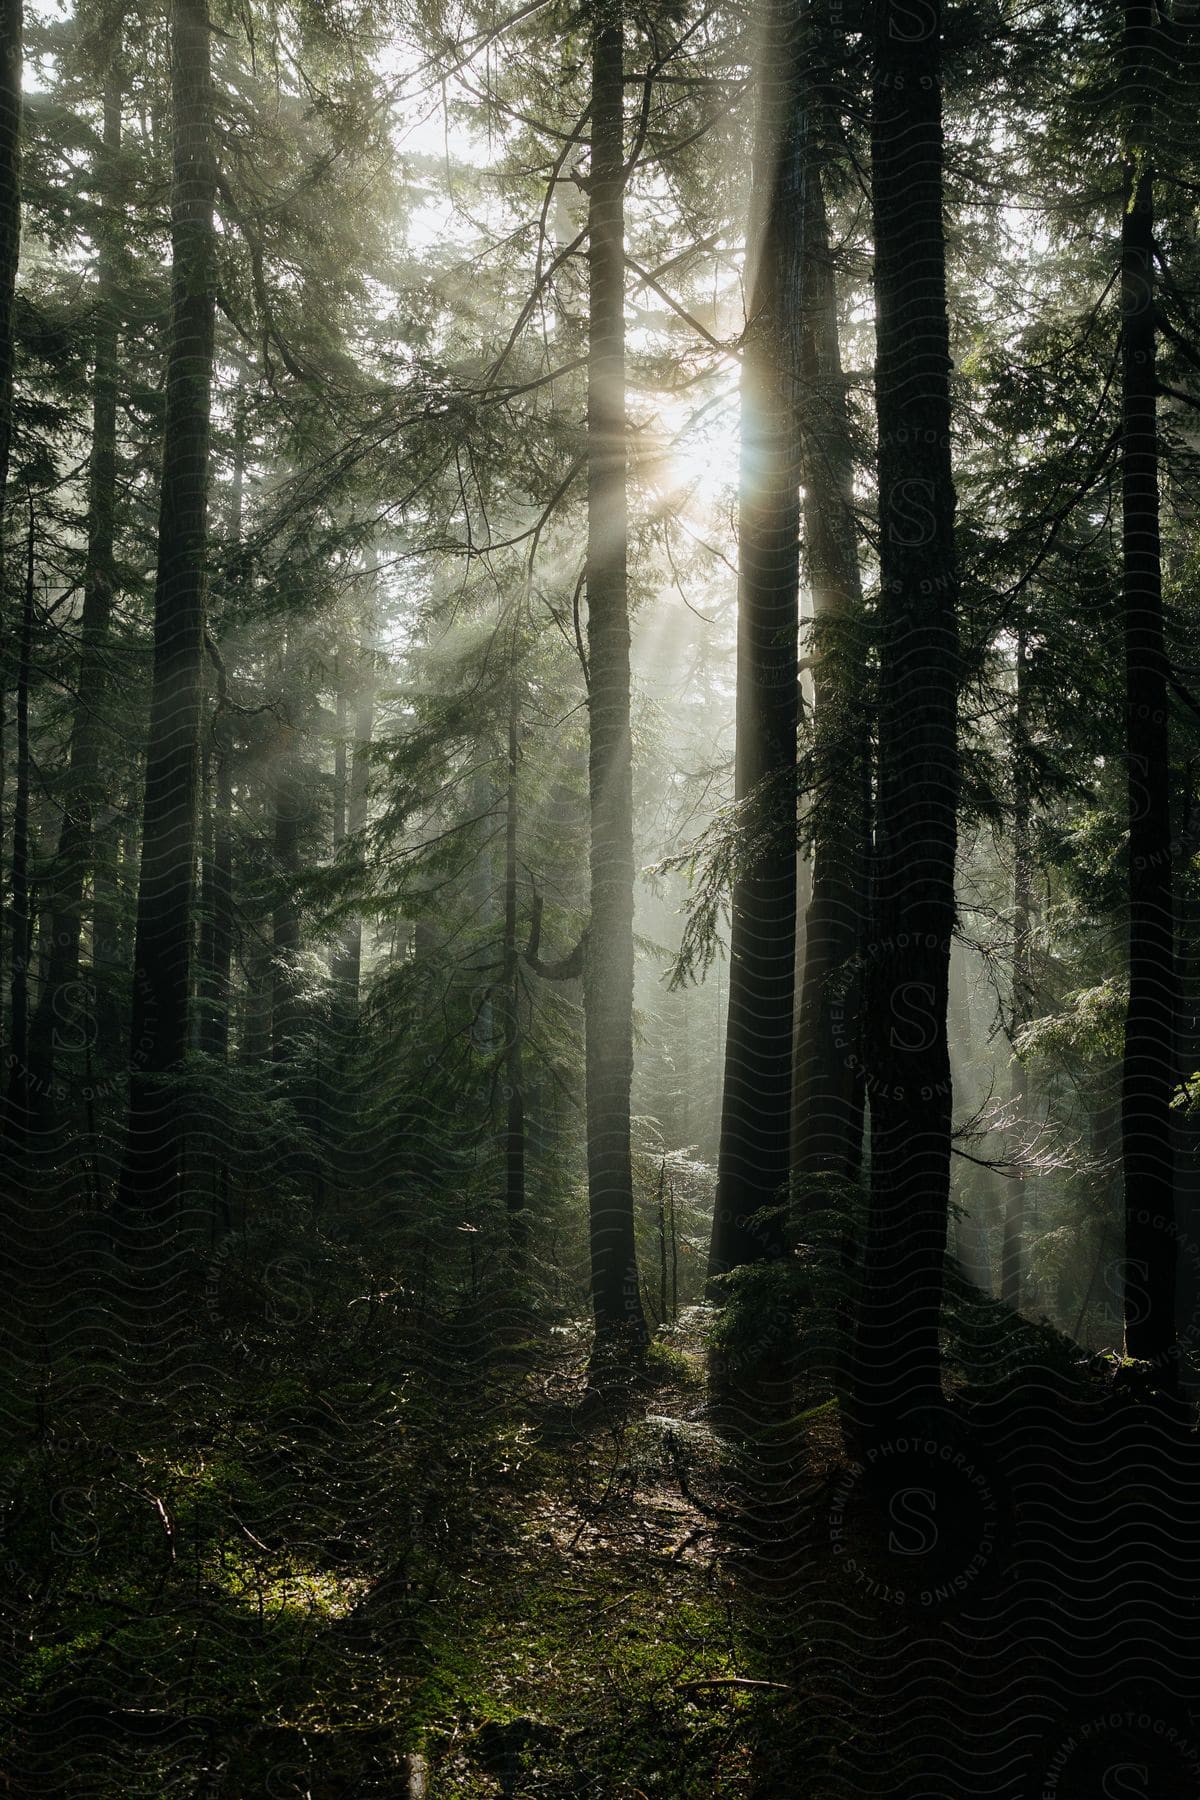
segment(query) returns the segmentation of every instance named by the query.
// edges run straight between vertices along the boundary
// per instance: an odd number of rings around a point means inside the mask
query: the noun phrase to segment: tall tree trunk
[[[742,455],[740,475],[735,794],[752,850],[733,886],[727,1024],[717,1195],[709,1262],[710,1275],[782,1252],[783,1232],[778,1219],[760,1225],[753,1215],[784,1200],[789,1173],[797,899],[796,762],[798,715],[799,463],[795,412],[802,204],[796,72],[800,34],[795,0],[763,0],[758,51],[758,115],[752,173],[748,323],[744,337],[741,385]]]
[[[527,1240],[525,1107],[521,1010],[520,952],[518,942],[518,786],[520,709],[515,680],[508,724],[505,853],[503,973],[505,1022],[505,1195],[512,1261],[516,1269],[524,1268]]]
[[[127,1021],[124,990],[132,952],[132,929],[122,890],[135,886],[128,874],[130,865],[121,848],[129,841],[118,811],[106,805],[99,817],[93,816],[92,837],[92,905],[91,963],[85,998],[94,998],[95,1014],[94,1049],[97,1063],[106,1068],[124,1060],[124,1032]]]
[[[239,1053],[242,1062],[253,1065],[265,1063],[269,1059],[271,1047],[271,948],[256,932],[249,947],[246,960]]]
[[[646,1340],[635,1249],[630,1101],[633,1056],[634,880],[627,547],[624,283],[623,10],[621,0],[591,0],[591,164],[589,180],[588,531],[586,566],[590,741],[589,757],[591,914],[584,978],[586,1089],[591,1282],[597,1348],[622,1340],[636,1348]]]
[[[20,248],[21,206],[21,128],[23,52],[23,6],[20,0],[0,0],[0,549],[3,545],[3,525],[11,442],[14,351],[14,300]],[[0,716],[0,737],[3,732],[3,720]]]
[[[272,987],[272,1057],[276,1064],[286,1063],[295,1056],[300,1023],[299,967],[302,939],[297,890],[300,867],[299,843],[303,809],[301,779],[297,759],[297,730],[291,725],[284,727],[283,740],[276,761],[273,785],[273,857],[276,894],[272,917],[273,972]]]
[[[960,1117],[973,1115],[988,1097],[990,1069],[986,1044],[979,1041],[973,1024],[967,954],[959,943],[952,950],[949,983],[949,1050],[956,1102]],[[1002,1218],[1005,1204],[1002,1190],[1006,1184],[995,1168],[966,1163],[959,1169],[968,1204],[957,1221],[954,1236],[957,1257],[964,1274],[986,1295],[993,1292],[989,1244],[989,1223]]]
[[[4,803],[7,789],[7,719],[8,691],[0,680],[0,897],[6,892],[8,887],[4,871],[4,848],[7,836],[5,807]],[[3,928],[3,906],[0,898],[0,1045],[7,1042],[4,1027],[4,1001],[8,960],[8,946]],[[0,664],[0,671],[5,672],[6,657]]]
[[[23,6],[20,0],[0,0],[0,538],[2,542],[3,514],[11,448],[14,353],[14,300],[20,248],[21,212],[21,140],[23,45]]]
[[[812,144],[806,157],[803,329],[801,343],[800,449],[804,492],[804,537],[813,611],[815,798],[811,894],[805,922],[803,971],[797,1019],[793,1156],[798,1175],[855,1179],[861,1162],[864,1101],[862,1074],[860,958],[865,934],[870,778],[866,711],[864,619],[853,488],[854,463],[838,334],[837,294],[821,175]],[[820,1188],[811,1197],[821,1205]]]
[[[165,1224],[177,1197],[182,1120],[160,1078],[180,1069],[187,1047],[202,709],[211,389],[214,347],[216,166],[213,139],[209,25],[204,0],[173,0],[172,15],[173,180],[172,185],[172,331],[168,363],[155,608],[154,661],[135,947],[128,1130],[121,1189],[126,1211],[158,1214]]]
[[[1031,1018],[1032,981],[1030,932],[1032,907],[1031,800],[1028,767],[1028,634],[1023,625],[1017,635],[1013,849],[1014,855],[1012,988],[1011,997],[1012,1035],[1016,1034]],[[1018,1313],[1023,1303],[1027,1196],[1024,1166],[1014,1170],[1007,1184],[1001,1259],[1001,1299]],[[1028,1135],[1028,1079],[1024,1064],[1014,1057],[1010,1085],[1010,1102],[1014,1123],[1023,1143]]]
[[[878,771],[871,944],[866,961],[867,1083],[871,1117],[871,1183],[856,1350],[856,1414],[867,1430],[886,1425],[906,1409],[940,1400],[939,1332],[948,1214],[952,1098],[946,1020],[952,931],[959,771],[956,725],[959,660],[944,235],[942,211],[941,5],[934,0],[917,15],[900,0],[879,0],[875,15],[872,109],[872,176],[880,546]]]
[[[31,775],[29,707],[35,621],[36,513],[32,489],[28,494],[28,520],[22,608],[17,651],[16,721],[16,759],[11,882],[10,999],[10,1076],[7,1099],[7,1133],[14,1150],[25,1149],[31,1123],[29,1067],[29,995],[34,913],[30,879],[31,851]]]
[[[352,840],[367,827],[369,812],[370,758],[374,721],[376,681],[374,631],[368,629],[364,634],[358,661],[358,675],[355,693],[353,745],[351,749],[346,814],[346,832]],[[357,1019],[360,998],[362,954],[362,918],[356,912],[345,928],[340,969],[349,1018]]]
[[[86,1000],[80,978],[80,951],[87,879],[93,858],[93,824],[96,807],[104,802],[100,779],[104,703],[108,682],[108,640],[115,585],[115,547],[119,338],[116,191],[122,124],[122,85],[119,71],[112,69],[105,83],[102,150],[94,181],[102,203],[97,243],[91,449],[89,467],[87,542],[75,713],[73,717],[65,800],[52,876],[49,966],[31,1031],[31,1070],[38,1109],[49,1115],[58,1031],[64,1027],[69,1042],[79,1041],[94,1029],[95,999]],[[97,960],[97,926],[93,911],[93,967]]]
[[[234,935],[232,861],[232,763],[234,750],[232,720],[226,701],[226,679],[222,671],[211,728],[208,841],[202,867],[201,925],[198,948],[199,1049],[223,1062],[228,1055],[232,959]]]
[[[1159,1363],[1165,1376],[1173,1376],[1176,1347],[1175,1297],[1177,1252],[1174,1213],[1174,1153],[1170,1104],[1173,1082],[1176,969],[1174,956],[1167,657],[1164,645],[1159,523],[1153,166],[1150,160],[1154,84],[1168,78],[1157,53],[1158,19],[1154,0],[1124,0],[1123,68],[1128,112],[1121,256],[1122,332],[1122,533],[1129,816],[1129,999],[1126,1019],[1122,1087],[1122,1156],[1125,1220],[1125,1348],[1130,1357]]]
[[[331,837],[335,857],[346,839],[348,787],[347,722],[347,684],[340,654],[335,656],[334,680],[335,686],[335,733],[333,811]],[[336,950],[331,960],[332,972],[336,974],[337,955]]]
[[[228,676],[224,660],[218,657],[216,694],[207,754],[206,843],[202,869],[202,903],[198,952],[199,1048],[222,1061],[228,1059],[234,939],[233,877],[233,762],[235,750],[233,718],[229,703]],[[235,402],[234,448],[230,497],[229,548],[235,586],[241,586],[245,574],[242,535],[246,448],[244,405],[240,391]]]

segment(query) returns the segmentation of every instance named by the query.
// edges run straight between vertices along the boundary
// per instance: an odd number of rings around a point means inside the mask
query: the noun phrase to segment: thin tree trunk
[[[302,940],[297,888],[300,871],[299,841],[302,818],[302,787],[297,761],[296,727],[284,727],[283,742],[277,758],[273,786],[273,855],[276,895],[272,918],[273,969],[272,990],[272,1057],[276,1064],[287,1063],[295,1056],[300,1025],[299,968]]]
[[[3,514],[11,448],[14,353],[14,300],[20,249],[21,213],[21,140],[23,48],[23,6],[20,0],[0,0],[0,542],[3,530]]]
[[[233,939],[232,834],[232,775],[233,743],[232,719],[226,704],[225,679],[223,671],[219,679],[209,758],[210,777],[208,842],[202,870],[202,916],[198,949],[199,981],[199,1048],[222,1062],[228,1055]]]
[[[1013,850],[1014,856],[1012,993],[1011,998],[1012,1032],[1014,1036],[1031,1017],[1031,951],[1030,938],[1033,870],[1030,839],[1031,803],[1027,751],[1028,729],[1028,637],[1023,625],[1017,636]],[[1001,1259],[1001,1299],[1019,1313],[1023,1300],[1026,1247],[1026,1180],[1023,1166],[1012,1173],[1007,1185]],[[1028,1132],[1028,1078],[1023,1062],[1013,1057],[1010,1084],[1010,1103],[1015,1126],[1024,1142]]]
[[[269,1059],[271,1044],[271,954],[269,945],[256,936],[248,952],[243,996],[240,1059],[249,1064],[263,1064]]]
[[[0,548],[3,544],[4,511],[11,446],[14,346],[13,314],[20,245],[21,213],[21,126],[23,55],[23,7],[20,0],[0,0]],[[0,736],[3,732],[3,720],[0,716]]]
[[[939,1332],[948,1214],[952,1100],[946,1026],[959,780],[956,723],[959,653],[942,184],[941,5],[930,0],[918,31],[912,10],[898,0],[880,0],[875,17],[872,111],[872,165],[880,545],[878,772],[871,945],[866,961],[867,1083],[871,1117],[871,1186],[856,1348],[856,1416],[867,1429],[888,1425],[906,1409],[941,1400]]]
[[[955,1235],[956,1253],[963,1272],[984,1294],[993,1292],[988,1236],[989,1221],[1002,1215],[1005,1203],[996,1190],[999,1179],[994,1169],[965,1163],[961,1170],[969,1204],[956,1222]],[[949,982],[949,1047],[952,1075],[960,1113],[974,1111],[982,1097],[977,1071],[987,1067],[984,1046],[976,1047],[972,1021],[965,951],[957,944],[952,952]]]
[[[1122,534],[1126,672],[1126,720],[1129,781],[1129,999],[1126,1019],[1122,1090],[1122,1156],[1125,1220],[1125,1348],[1129,1356],[1159,1364],[1165,1376],[1173,1375],[1176,1350],[1175,1298],[1177,1250],[1174,1215],[1174,1152],[1171,1112],[1177,974],[1174,953],[1167,658],[1164,646],[1159,524],[1153,167],[1149,159],[1154,82],[1167,77],[1156,54],[1157,9],[1152,0],[1125,0],[1123,62],[1131,120],[1127,136],[1121,259],[1122,325]]]
[[[199,1048],[222,1062],[228,1058],[234,938],[233,878],[233,783],[234,733],[225,663],[218,661],[217,687],[208,748],[206,804],[211,811],[206,823],[207,844],[202,870],[202,907],[198,950]],[[236,404],[229,530],[232,567],[242,573],[242,526],[246,448],[244,411],[240,392]]]
[[[127,1020],[124,1008],[124,988],[132,951],[129,912],[122,893],[136,884],[129,876],[130,857],[122,857],[122,847],[128,840],[120,815],[114,808],[110,816],[93,817],[92,848],[92,927],[87,997],[94,1000],[95,1013],[94,1052],[97,1063],[106,1069],[124,1060],[124,1031]]]
[[[75,712],[72,725],[66,795],[52,876],[49,966],[31,1031],[31,1067],[38,1108],[48,1117],[54,1080],[56,1044],[61,1027],[70,1042],[82,1042],[94,1032],[95,998],[88,1002],[80,978],[80,950],[88,873],[93,861],[93,824],[96,807],[104,801],[100,780],[104,704],[108,683],[108,640],[115,585],[118,366],[119,348],[117,229],[113,197],[122,129],[122,85],[119,71],[112,69],[105,83],[102,150],[94,184],[101,195],[101,220],[98,228],[91,444],[88,499],[87,546]],[[93,969],[97,960],[95,914],[93,910]]]
[[[621,0],[592,0],[592,135],[589,186],[588,521],[587,570],[590,749],[589,755],[591,915],[584,974],[586,1087],[591,1279],[597,1349],[606,1349],[618,1339],[635,1348],[647,1341],[635,1249],[630,1102],[633,1057],[634,883],[627,545],[624,284],[623,14]]]
[[[209,25],[204,0],[175,0],[172,9],[172,90],[174,155],[172,194],[172,334],[168,364],[156,591],[154,664],[135,946],[128,1133],[121,1187],[124,1208],[167,1219],[177,1197],[182,1115],[160,1079],[180,1069],[187,1049],[192,960],[193,893],[197,832],[197,795],[202,717],[209,440],[215,309],[215,187]]]
[[[6,828],[5,801],[7,786],[7,715],[8,693],[4,686],[0,684],[0,897],[8,890],[4,874],[4,847],[7,836]],[[3,929],[3,908],[0,904],[0,1043],[8,1042],[3,1028],[5,987],[5,973],[8,960],[8,947]]]
[[[374,633],[369,629],[364,635],[360,653],[354,713],[354,736],[350,762],[346,825],[348,835],[352,840],[366,829],[369,813],[370,759],[374,722],[376,678]],[[343,940],[341,975],[350,1019],[357,1019],[360,996],[362,964],[362,918],[356,913],[347,924]]]
[[[862,1072],[860,959],[865,934],[870,775],[866,709],[862,590],[853,491],[854,464],[838,335],[837,296],[821,174],[809,150],[805,175],[804,324],[801,355],[800,445],[804,486],[804,531],[813,608],[815,797],[811,896],[807,911],[796,1039],[794,1161],[798,1175],[855,1179],[861,1163],[864,1102]],[[820,1205],[824,1197],[819,1186],[800,1201]]]
[[[709,1274],[782,1253],[783,1232],[778,1218],[761,1224],[754,1215],[783,1201],[789,1176],[797,902],[796,760],[798,717],[799,464],[795,413],[801,205],[795,67],[800,43],[795,0],[763,0],[758,57],[759,108],[752,176],[750,300],[742,363],[735,790],[753,852],[735,881],[732,895],[728,1003],[717,1195],[710,1252]]]
[[[334,801],[332,823],[332,846],[335,857],[346,837],[348,786],[348,760],[346,739],[347,725],[347,688],[340,655],[335,657],[334,681],[335,689]],[[336,963],[336,953],[332,960]]]
[[[36,512],[32,490],[28,494],[28,521],[22,611],[18,640],[16,702],[16,756],[11,885],[12,892],[10,954],[10,1077],[8,1089],[7,1130],[14,1149],[25,1149],[31,1122],[29,1051],[29,969],[32,951],[34,917],[30,879],[31,845],[30,800],[31,779],[29,705],[35,620]]]
[[[503,976],[505,1002],[505,1078],[506,1100],[505,1143],[505,1194],[512,1262],[518,1270],[525,1266],[528,1230],[526,1212],[526,1141],[522,1030],[520,1013],[521,995],[520,956],[517,935],[518,913],[518,862],[517,853],[519,742],[520,710],[515,685],[508,723],[505,852]]]
[[[659,1290],[658,1321],[661,1326],[669,1320],[668,1276],[667,1219],[665,1196],[666,1174],[665,1157],[661,1163],[657,1195],[657,1222],[659,1246]]]

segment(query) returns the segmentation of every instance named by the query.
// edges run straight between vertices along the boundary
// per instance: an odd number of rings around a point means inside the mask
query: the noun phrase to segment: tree
[[[1019,626],[1016,641],[1014,744],[1013,882],[1013,943],[1011,969],[1010,1037],[1015,1040],[1032,1015],[1032,905],[1031,793],[1028,760],[1030,649],[1027,630]],[[1026,1171],[1020,1166],[1011,1173],[1004,1214],[1000,1278],[1001,1299],[1016,1312],[1022,1307],[1026,1256]],[[1023,1061],[1016,1055],[1012,1067],[1010,1098],[1017,1130],[1027,1129],[1028,1076]]]
[[[235,753],[234,719],[225,659],[210,645],[210,658],[216,662],[216,694],[204,764],[204,850],[202,862],[201,915],[197,948],[198,1048],[224,1063],[229,1049],[235,931],[233,876],[233,788]],[[235,401],[233,460],[230,499],[229,542],[232,591],[236,596],[245,573],[242,539],[246,451],[245,419],[240,394]]]
[[[0,521],[2,525],[12,434],[14,304],[20,249],[21,215],[21,164],[23,0],[5,0],[0,12]]]
[[[98,206],[91,435],[88,475],[87,536],[75,709],[72,722],[66,790],[51,883],[49,956],[31,1032],[30,1087],[33,1108],[44,1117],[52,1113],[56,1038],[63,1024],[90,1032],[91,1020],[81,1020],[80,952],[86,886],[93,862],[93,817],[104,796],[100,786],[104,704],[109,672],[109,631],[115,592],[115,571],[120,323],[118,305],[119,204],[115,188],[122,130],[122,77],[118,42],[104,83],[101,143],[95,172]]]
[[[800,1181],[815,1176],[854,1181],[860,1170],[864,1101],[861,1061],[861,960],[867,913],[867,858],[870,822],[870,744],[866,686],[866,640],[854,485],[855,461],[839,337],[837,288],[825,191],[832,171],[835,118],[828,21],[823,7],[810,26],[810,55],[818,64],[808,78],[808,140],[804,155],[803,278],[799,413],[805,557],[812,598],[811,660],[814,685],[811,891],[803,933],[803,974],[797,1011],[793,1163]],[[808,1190],[807,1204],[820,1203],[820,1186]]]
[[[1125,1211],[1125,1349],[1130,1356],[1159,1364],[1164,1379],[1174,1380],[1176,1260],[1172,1095],[1175,1078],[1175,963],[1168,666],[1164,637],[1160,537],[1155,304],[1154,94],[1167,78],[1155,0],[1125,0],[1122,63],[1127,113],[1123,164],[1125,201],[1121,228],[1121,549],[1124,616],[1129,817],[1129,995],[1125,1026],[1122,1091],[1122,1159]]]
[[[369,625],[360,648],[356,666],[353,742],[350,750],[346,807],[346,831],[352,841],[365,829],[368,817],[371,739],[373,730],[376,688],[374,630]],[[362,977],[362,919],[357,914],[347,925],[336,972],[343,983],[351,1017],[357,1015]]]
[[[518,940],[518,841],[521,708],[514,672],[507,732],[507,778],[505,790],[505,820],[503,966],[502,970],[505,1053],[505,1197],[514,1266],[520,1272],[526,1260],[526,1130],[521,1008],[521,964]]]
[[[171,202],[172,284],[171,342],[168,356],[154,620],[154,659],[136,927],[129,1108],[120,1198],[126,1212],[167,1219],[178,1197],[181,1124],[177,1096],[164,1078],[179,1073],[187,1047],[192,960],[193,873],[196,857],[204,649],[210,410],[215,328],[215,210],[217,175],[213,135],[209,21],[204,0],[174,0],[171,16],[171,75],[173,162]]]
[[[871,929],[866,959],[866,1074],[871,1123],[871,1177],[855,1370],[857,1419],[869,1429],[940,1397],[940,1317],[947,1229],[952,1095],[946,1029],[959,786],[956,716],[959,660],[944,230],[941,95],[942,10],[938,0],[915,7],[882,0],[874,16],[871,125],[880,563],[877,793]]]
[[[17,643],[16,724],[16,774],[13,827],[10,975],[10,1026],[11,1068],[5,1129],[15,1151],[27,1155],[29,1150],[30,1107],[29,1060],[30,981],[34,947],[34,900],[31,877],[31,801],[32,775],[30,709],[35,634],[38,622],[36,599],[37,506],[34,471],[28,472],[26,480],[27,519],[21,613]]]
[[[22,0],[5,0],[0,11],[0,545],[3,540],[4,513],[12,437],[14,346],[14,307],[20,250],[21,216],[21,119],[23,8]],[[21,1062],[14,1062],[13,1073],[23,1072]],[[3,726],[2,702],[0,698],[0,738]],[[12,963],[16,965],[16,946],[14,942]],[[14,1058],[21,1053],[14,1047]]]
[[[709,1267],[713,1275],[781,1252],[783,1237],[778,1214],[763,1223],[756,1215],[781,1204],[789,1174],[796,913],[796,761],[798,714],[799,462],[795,419],[803,177],[796,68],[799,54],[798,13],[792,0],[763,0],[756,53],[757,106],[748,251],[748,315],[742,350],[735,793],[747,848],[735,878],[731,902],[728,1018],[717,1195]]]
[[[626,478],[624,193],[626,178],[624,135],[624,22],[621,0],[594,0],[591,15],[591,166],[589,174],[588,521],[586,578],[588,675],[591,910],[584,974],[588,1176],[592,1298],[598,1351],[623,1342],[636,1350],[646,1339],[634,1240],[630,1097],[633,1061],[634,881]]]

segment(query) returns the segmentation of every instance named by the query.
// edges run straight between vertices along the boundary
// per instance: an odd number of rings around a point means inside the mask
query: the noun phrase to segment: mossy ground
[[[333,1356],[330,1320],[308,1322],[247,1362],[181,1375],[170,1405],[114,1366],[57,1387],[12,1441],[3,1471],[2,1549],[8,1578],[3,1765],[11,1790],[24,1795],[403,1796],[418,1754],[431,1797],[735,1796],[780,1792],[779,1760],[794,1735],[795,1694],[773,1665],[779,1641],[729,1534],[738,1471],[703,1419],[703,1351],[698,1326],[654,1345],[642,1374],[597,1410],[583,1405],[586,1340],[571,1333],[486,1344],[468,1332],[443,1332],[435,1355],[372,1328]],[[129,1403],[114,1409],[111,1394],[123,1381]]]
[[[38,1367],[9,1367],[10,1429],[0,1468],[0,1566],[3,1576],[0,1792],[104,1800],[175,1795],[205,1800],[405,1800],[424,1783],[428,1800],[693,1800],[767,1800],[901,1792],[901,1764],[924,1796],[939,1755],[922,1735],[927,1712],[973,1745],[990,1731],[996,1689],[1013,1669],[1053,1687],[1063,1662],[1038,1670],[1046,1623],[1030,1588],[1019,1653],[1000,1575],[1010,1544],[999,1529],[985,1572],[946,1608],[896,1598],[895,1514],[881,1510],[845,1452],[837,1406],[815,1376],[748,1436],[714,1431],[705,1393],[707,1315],[695,1310],[655,1342],[639,1372],[587,1400],[588,1331],[470,1296],[421,1313],[401,1290],[380,1293],[352,1246],[318,1239],[303,1246],[314,1278],[301,1295],[266,1291],[255,1258],[226,1253],[172,1342],[151,1362],[144,1340],[101,1338],[87,1355],[65,1332]],[[982,1468],[999,1514],[1037,1522],[1041,1471],[1053,1462],[1055,1494],[1084,1451],[1057,1440],[1095,1382],[1062,1364],[1045,1443],[1027,1374],[1036,1360],[1048,1381],[1056,1347],[1041,1340],[1012,1357],[994,1353],[963,1362],[956,1415],[977,1410],[967,1463]],[[943,1539],[951,1576],[967,1553],[952,1530]],[[1010,1756],[1000,1720],[996,1766]],[[962,1771],[946,1753],[948,1792]],[[930,1487],[922,1465],[906,1491]],[[916,1681],[908,1711],[894,1703]]]

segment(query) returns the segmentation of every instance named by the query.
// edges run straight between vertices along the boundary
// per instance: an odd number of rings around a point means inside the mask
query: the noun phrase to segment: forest
[[[1151,0],[0,0],[0,1794],[19,1800],[493,1800],[1199,1800],[1200,1713],[1200,2]]]

